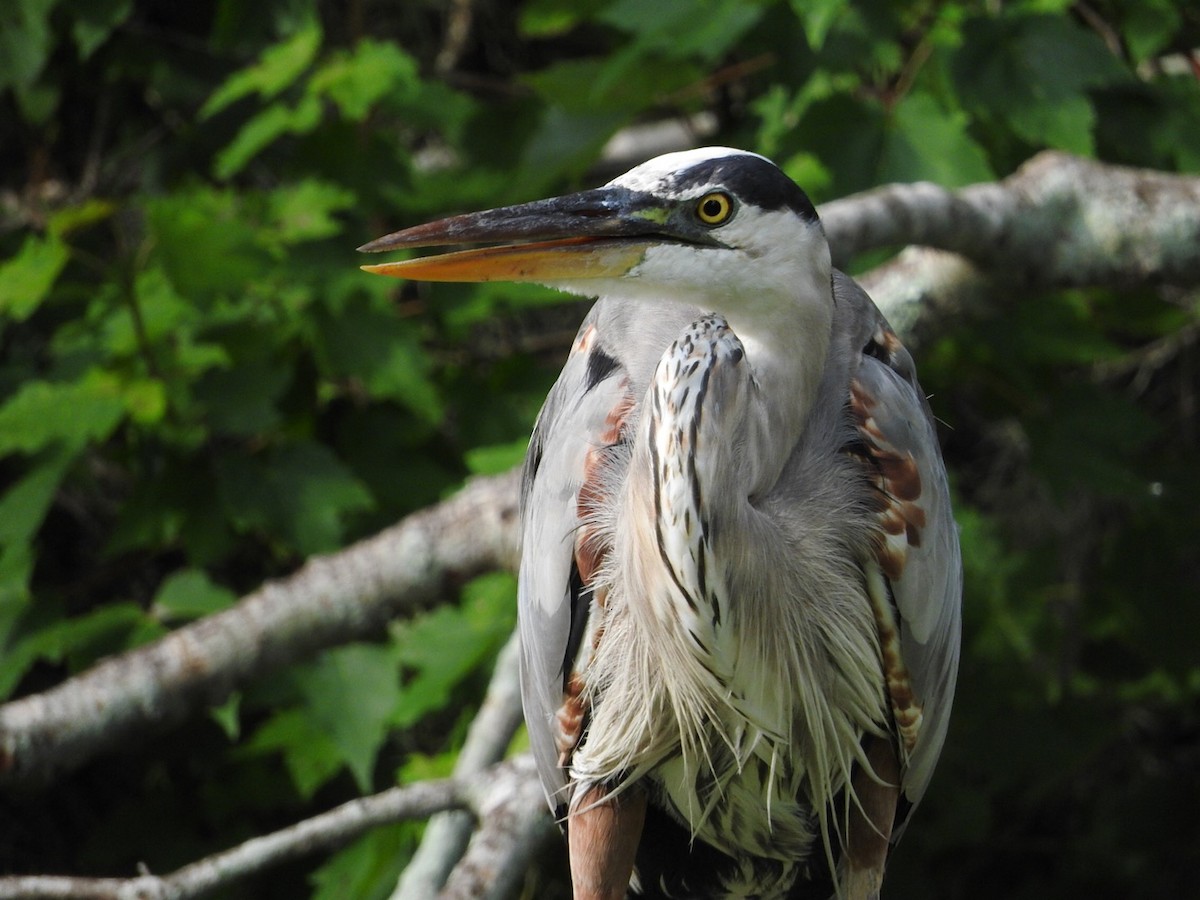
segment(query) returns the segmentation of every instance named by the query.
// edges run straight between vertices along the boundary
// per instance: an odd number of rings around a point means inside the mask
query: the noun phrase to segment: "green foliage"
[[[0,7],[0,572],[0,695],[36,692],[110,654],[215,611],[313,553],[332,551],[446,494],[467,475],[514,465],[566,345],[540,353],[538,335],[572,330],[551,312],[552,292],[501,285],[418,287],[363,276],[352,248],[377,235],[438,214],[522,200],[591,182],[599,150],[624,125],[709,111],[719,124],[711,139],[771,154],[820,201],[888,181],[931,179],[950,187],[1005,176],[1043,147],[1137,165],[1200,173],[1200,89],[1180,55],[1200,43],[1200,17],[1179,0],[1029,0],[1013,3],[757,0],[538,0],[513,6],[472,4],[467,36],[454,39],[435,5],[274,0],[163,5],[137,0],[13,0]],[[891,867],[890,896],[1179,896],[1195,849],[1195,736],[1200,713],[1194,532],[1195,446],[1194,297],[1090,291],[1013,298],[1002,315],[963,323],[920,348],[922,378],[943,421],[965,545],[967,635],[960,697],[945,763]],[[393,779],[448,769],[491,662],[513,623],[513,581],[505,574],[469,584],[459,602],[246,687],[175,741],[168,736],[62,783],[44,806],[22,808],[31,836],[2,859],[7,870],[129,874],[141,861],[158,871]],[[386,896],[420,828],[383,829],[327,860],[247,887],[245,896]]]

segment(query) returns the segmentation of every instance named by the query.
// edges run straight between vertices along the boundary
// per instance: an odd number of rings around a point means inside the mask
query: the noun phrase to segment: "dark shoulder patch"
[[[707,184],[722,185],[743,201],[763,209],[774,210],[788,208],[807,221],[815,222],[819,220],[815,207],[805,192],[773,163],[755,155],[737,154],[707,160],[676,173],[673,185],[680,190]]]
[[[588,356],[585,380],[584,393],[590,392],[593,388],[612,374],[618,366],[617,360],[598,346],[594,346]]]

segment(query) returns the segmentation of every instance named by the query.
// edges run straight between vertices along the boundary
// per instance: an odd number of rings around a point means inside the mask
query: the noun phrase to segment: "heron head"
[[[540,201],[457,216],[399,231],[360,247],[369,252],[415,247],[484,244],[488,246],[397,262],[363,266],[365,271],[402,278],[435,281],[530,281],[580,294],[676,300],[720,311],[730,304],[761,303],[772,297],[793,297],[799,292],[829,296],[830,254],[815,209],[805,193],[772,162],[756,154],[725,148],[704,148],[662,155],[632,169],[600,188]]]

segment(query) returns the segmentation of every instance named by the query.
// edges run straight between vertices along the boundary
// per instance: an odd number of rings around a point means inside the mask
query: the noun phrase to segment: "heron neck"
[[[725,315],[729,325],[741,340],[757,386],[759,402],[747,410],[747,436],[753,443],[751,458],[761,462],[762,470],[754,473],[751,479],[763,488],[774,484],[797,442],[816,397],[829,350],[833,310],[828,302],[797,302],[794,297],[773,308],[731,310]]]

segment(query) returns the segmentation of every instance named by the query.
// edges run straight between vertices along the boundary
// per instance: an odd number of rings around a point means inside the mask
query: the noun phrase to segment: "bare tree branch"
[[[509,762],[511,777],[496,784],[476,809],[480,825],[472,837],[466,853],[454,870],[440,896],[441,900],[502,900],[514,893],[532,858],[540,847],[558,833],[550,815],[532,757],[528,754]]]
[[[323,649],[371,634],[392,616],[412,613],[444,594],[449,586],[487,570],[512,566],[516,558],[517,474],[475,480],[452,499],[411,516],[395,526],[338,553],[312,559],[293,576],[267,584],[229,609],[174,631],[154,643],[110,659],[48,691],[0,706],[0,783],[44,781],[147,728],[180,720],[202,706],[220,702],[238,685]]]
[[[446,779],[393,788],[372,796],[353,800],[334,809],[271,834],[253,838],[233,848],[199,860],[163,877],[146,874],[133,878],[83,878],[48,876],[0,876],[0,900],[50,898],[94,898],[98,900],[182,900],[199,896],[295,857],[339,847],[373,827],[398,821],[422,818],[446,809],[476,806],[482,811],[507,801],[514,791],[514,780],[526,777],[522,769],[509,766],[517,774],[499,778],[490,773],[478,773],[474,780]]]
[[[477,771],[473,775],[397,787],[347,803],[276,832],[251,839],[162,876],[144,874],[130,878],[97,878],[50,876],[0,876],[0,900],[41,900],[45,898],[71,898],[75,900],[186,900],[202,896],[288,860],[308,854],[336,849],[371,829],[394,822],[424,818],[444,810],[459,809],[480,827],[445,897],[503,898],[518,884],[534,852],[557,831],[543,797],[532,756],[527,754]]]
[[[501,760],[522,719],[518,671],[519,635],[515,630],[499,657],[485,698],[471,725],[455,764],[454,777],[470,778]],[[475,824],[472,816],[460,811],[451,811],[435,815],[429,823],[420,845],[399,881],[391,900],[431,900],[439,895],[453,868],[467,848]]]
[[[902,334],[910,349],[917,349],[924,334],[937,334],[940,324],[968,309],[977,308],[993,303],[1004,289],[997,279],[990,277],[968,259],[955,253],[923,246],[909,246],[890,260],[859,277],[859,282],[872,297],[898,334]]]
[[[1200,178],[1108,165],[1058,152],[1043,152],[1005,180],[952,191],[927,183],[892,185],[823,205],[821,215],[837,261],[843,264],[867,249],[915,244],[958,253],[1009,283],[1050,287],[1097,285],[1120,287],[1149,284],[1195,284],[1200,282]]]

